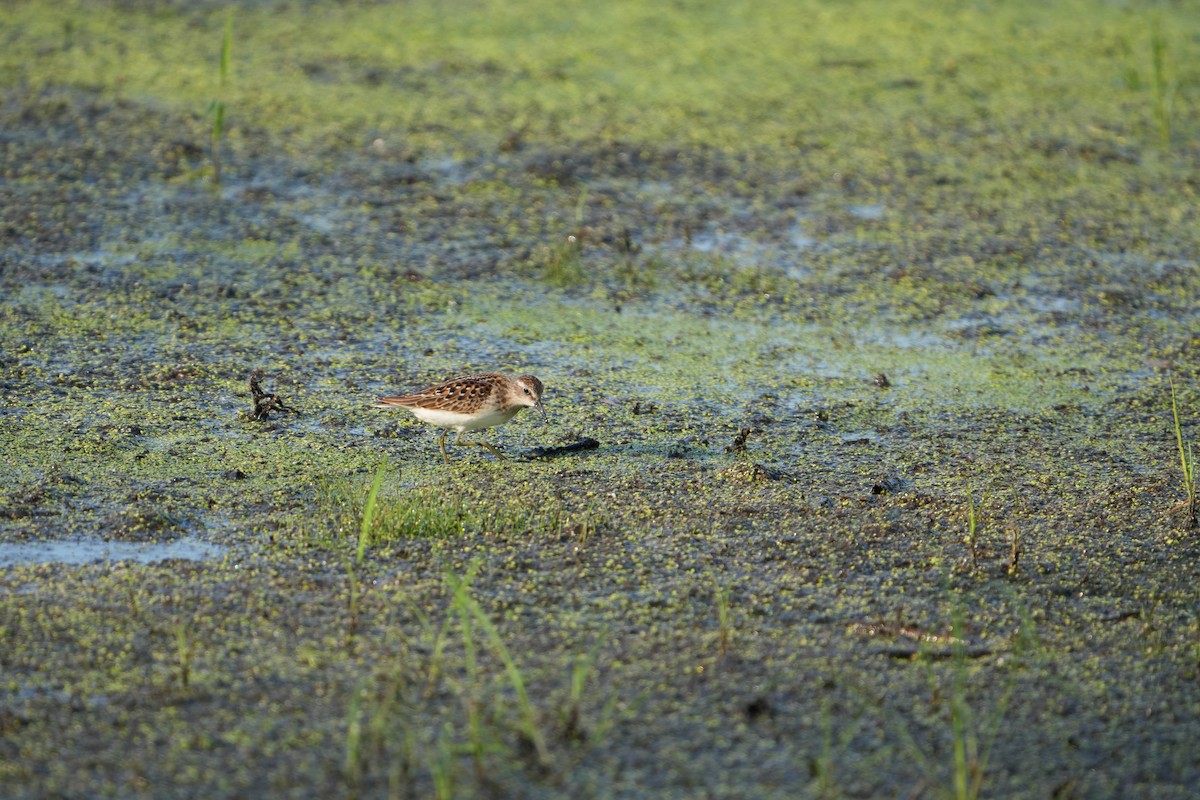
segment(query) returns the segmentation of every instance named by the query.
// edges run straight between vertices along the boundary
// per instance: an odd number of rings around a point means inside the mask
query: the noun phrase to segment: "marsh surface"
[[[0,204],[0,782],[6,796],[589,797],[1193,797],[1200,786],[1200,534],[1189,523],[1170,394],[1173,381],[1184,443],[1200,439],[1198,13],[1182,4],[1146,12],[1109,3],[921,4],[624,4],[574,11],[528,3],[249,4],[233,13],[227,74],[217,66],[228,12],[215,3],[10,3],[0,63]],[[478,448],[457,448],[443,466],[433,431],[405,415],[369,408],[375,397],[482,370],[536,373],[545,384],[549,424],[527,413],[488,436],[512,456],[596,438],[597,448],[500,462]],[[253,370],[295,413],[254,422],[247,380]],[[56,557],[78,541],[103,542],[111,553],[172,552],[166,559]]]

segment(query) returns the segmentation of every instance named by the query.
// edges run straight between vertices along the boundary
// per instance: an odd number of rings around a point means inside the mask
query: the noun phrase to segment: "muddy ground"
[[[249,4],[234,12],[228,74],[218,68],[227,8],[210,4],[15,4],[2,58],[0,287],[0,784],[4,797],[1194,797],[1200,784],[1200,535],[1190,518],[1180,449],[1200,439],[1197,10],[1181,3],[1149,12],[1099,3],[987,6],[860,3],[850,15],[829,6],[615,5],[586,13],[530,2],[503,8],[473,4]],[[486,436],[511,459],[459,447],[443,465],[432,429],[371,401],[464,372],[536,373],[546,385],[547,425],[528,412]],[[248,381],[254,370],[287,407],[256,421]],[[545,455],[590,437],[598,448]]]

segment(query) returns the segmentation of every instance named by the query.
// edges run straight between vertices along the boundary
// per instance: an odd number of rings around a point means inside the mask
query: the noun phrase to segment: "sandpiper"
[[[541,402],[543,384],[536,376],[524,375],[516,378],[497,373],[488,373],[455,378],[405,396],[380,398],[374,407],[385,408],[401,407],[410,410],[418,419],[444,429],[439,438],[444,463],[449,463],[444,442],[450,428],[456,431],[455,445],[482,446],[501,459],[505,458],[501,451],[484,441],[461,442],[461,433],[496,426],[508,422],[524,407],[538,408],[545,420],[546,412]]]

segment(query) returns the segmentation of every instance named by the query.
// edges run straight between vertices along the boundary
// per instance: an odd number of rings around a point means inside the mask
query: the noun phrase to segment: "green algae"
[[[217,86],[224,4],[110,5],[11,3],[0,81],[5,86],[0,351],[0,538],[25,544],[76,536],[163,541],[189,536],[224,547],[219,559],[148,564],[22,564],[0,570],[0,779],[11,794],[426,796],[451,784],[457,796],[888,796],[955,787],[956,747],[1000,721],[981,787],[994,795],[1187,796],[1195,778],[1196,540],[1170,512],[1182,498],[1167,376],[1176,378],[1183,440],[1195,439],[1196,193],[1194,13],[1094,3],[767,5],[346,4],[287,15],[266,4],[236,10],[228,84]],[[593,436],[602,446],[575,456],[500,462],[468,449],[443,466],[432,431],[409,417],[368,408],[377,395],[480,369],[535,372],[547,383],[548,426],[526,415],[487,435],[510,455]],[[506,649],[477,647],[472,668],[450,581],[472,569],[471,593]],[[226,107],[223,187],[204,186],[209,105],[218,92]],[[250,423],[246,377],[261,366],[267,387],[303,413]],[[380,530],[355,564],[364,500],[381,461]],[[511,691],[516,669],[544,736],[548,767],[529,758],[528,714]],[[591,663],[585,691],[572,675],[582,659]]]

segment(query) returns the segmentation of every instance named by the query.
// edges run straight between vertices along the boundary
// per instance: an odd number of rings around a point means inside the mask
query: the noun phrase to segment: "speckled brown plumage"
[[[472,444],[484,447],[499,457],[504,457],[497,449],[484,442],[460,442],[462,432],[500,425],[508,421],[524,407],[538,408],[545,419],[546,413],[540,401],[544,388],[542,382],[533,375],[525,375],[515,378],[496,373],[486,373],[455,378],[408,395],[381,398],[374,406],[385,408],[401,407],[409,410],[419,419],[439,427],[456,430],[455,444]],[[444,460],[448,461],[444,442],[447,430],[438,437]]]

